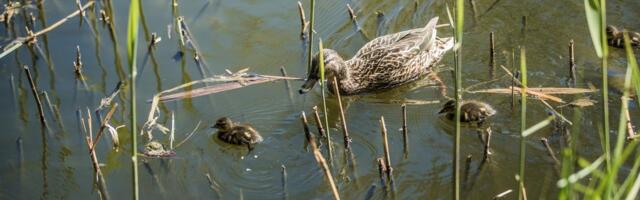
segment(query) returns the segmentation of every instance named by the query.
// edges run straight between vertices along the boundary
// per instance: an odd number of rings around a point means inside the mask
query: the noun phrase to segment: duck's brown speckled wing
[[[351,77],[364,86],[363,90],[367,88],[380,89],[395,87],[401,84],[416,80],[428,72],[427,67],[423,65],[428,56],[428,49],[422,49],[431,47],[435,40],[435,26],[437,22],[437,18],[433,18],[425,28],[409,30],[375,39],[364,46],[351,60],[347,61],[353,69],[351,71]]]
[[[370,53],[370,51],[375,51],[381,49],[386,49],[392,46],[402,45],[411,46],[417,46],[424,43],[426,39],[432,40],[436,35],[434,31],[438,20],[438,16],[429,21],[425,27],[421,28],[408,30],[400,32],[379,37],[372,40],[365,44],[354,56],[354,58]],[[427,43],[433,41],[426,41]]]

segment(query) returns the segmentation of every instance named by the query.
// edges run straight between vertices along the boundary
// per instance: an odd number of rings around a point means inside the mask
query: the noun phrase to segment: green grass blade
[[[602,44],[600,41],[602,37],[602,32],[600,29],[602,22],[600,16],[600,5],[599,0],[584,0],[585,10],[586,17],[589,30],[592,40],[597,56],[601,58],[603,57]]]
[[[456,23],[454,31],[455,35],[454,57],[455,61],[455,98],[456,102],[455,123],[455,133],[453,149],[453,175],[454,173],[453,182],[454,187],[453,194],[455,200],[460,199],[460,181],[461,177],[460,170],[460,139],[461,135],[460,118],[460,109],[462,101],[462,47],[464,17],[464,0],[457,0],[455,6],[456,6],[455,19]]]
[[[555,119],[555,115],[552,115],[550,116],[544,120],[525,130],[522,134],[523,137],[527,137],[532,134],[543,128],[548,125],[552,121]]]
[[[325,81],[325,68],[324,64],[323,45],[322,39],[320,39],[319,42],[319,60],[318,62],[320,70],[320,78],[319,82],[321,89],[322,103],[324,115],[324,120],[326,129],[325,130],[327,141],[331,141],[329,126],[327,109],[326,105],[325,84],[324,79]],[[332,143],[328,143],[329,162],[333,164],[333,148],[331,144]]]
[[[526,92],[527,86],[527,75],[526,56],[526,52],[525,48],[521,48],[520,53],[521,53],[520,57],[521,79],[522,84],[521,99],[521,135],[520,140],[519,163],[519,180],[518,184],[519,184],[518,188],[521,186],[524,187],[525,183],[525,152],[526,148],[525,143],[526,119],[526,114],[527,106],[526,108],[527,98]],[[518,191],[518,199],[523,199],[524,195],[522,191],[519,188]]]
[[[597,170],[604,160],[604,157],[601,156],[596,160],[588,166],[575,173],[570,175],[568,178],[559,180],[556,185],[560,188],[566,187],[569,183],[575,183],[579,180],[587,176],[593,172],[595,170]]]
[[[132,180],[133,194],[133,199],[137,200],[139,198],[137,157],[137,130],[136,97],[136,71],[137,73],[136,64],[136,59],[137,55],[136,52],[138,41],[137,39],[138,35],[138,31],[140,4],[140,0],[131,0],[128,20],[127,41],[127,47],[128,63],[130,67],[130,80],[129,82],[130,98],[131,108],[130,106],[131,140]]]

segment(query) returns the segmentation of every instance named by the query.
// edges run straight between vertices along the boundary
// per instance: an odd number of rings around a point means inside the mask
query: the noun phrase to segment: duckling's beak
[[[304,94],[308,92],[308,91],[312,89],[318,80],[318,79],[310,77],[306,81],[301,87],[301,89],[299,91],[300,94]]]

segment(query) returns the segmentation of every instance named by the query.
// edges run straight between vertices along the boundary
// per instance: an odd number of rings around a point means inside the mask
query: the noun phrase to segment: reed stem
[[[333,84],[334,92],[336,95],[338,100],[339,108],[341,119],[343,131],[344,140],[344,144],[345,148],[348,152],[352,152],[350,144],[351,142],[351,138],[350,138],[347,126],[346,119],[344,112],[344,110],[342,104],[341,97],[338,85],[338,81],[334,75],[332,83]]]
[[[519,172],[518,185],[523,188],[518,191],[518,199],[526,199],[526,194],[524,194],[524,188],[525,182],[524,178],[525,172],[525,151],[526,147],[525,141],[526,119],[526,114],[527,108],[526,110],[527,94],[526,90],[527,88],[527,76],[526,57],[526,53],[525,48],[521,48],[520,54],[521,76],[522,88],[520,92],[521,94],[521,124],[520,122],[521,128],[520,142],[519,161]]]
[[[574,43],[573,38],[569,43],[569,53],[570,57],[569,64],[569,79],[571,84],[575,87],[576,85],[576,74],[575,70],[576,70],[575,58]]]
[[[26,73],[31,87],[32,93],[37,104],[41,125],[43,128],[47,126],[44,111],[43,105],[39,95],[37,91],[37,87],[32,77],[32,75],[28,66],[24,64],[23,69],[24,69]]]
[[[319,134],[322,137],[326,137],[325,134],[325,132],[319,115],[317,106],[315,106],[313,107],[314,115],[314,120],[316,124]],[[327,144],[330,145],[329,142],[331,141],[327,141]]]
[[[313,151],[314,156],[318,164],[324,173],[330,187],[331,187],[333,198],[335,200],[340,200],[340,197],[336,186],[334,180],[333,176],[330,170],[326,161],[322,155],[316,144],[314,135],[308,134],[311,137],[308,137],[308,143],[310,143]],[[303,115],[303,120],[307,120],[304,114]]]
[[[403,143],[403,147],[404,157],[405,159],[408,158],[408,143],[407,116],[406,104],[402,104],[401,106],[402,112],[402,125]]]
[[[382,115],[379,121],[381,123],[380,124],[383,142],[384,154],[384,158],[386,170],[387,178],[390,182],[392,175],[393,169],[391,166],[390,156],[389,149],[387,134],[387,131],[385,123],[384,118]]]
[[[542,142],[546,149],[549,156],[553,159],[555,164],[558,165],[560,165],[560,161],[558,159],[555,155],[555,153],[549,144],[548,139],[546,138],[541,138],[540,141]]]

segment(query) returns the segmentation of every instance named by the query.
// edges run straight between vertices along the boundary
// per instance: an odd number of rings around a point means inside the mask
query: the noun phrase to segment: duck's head
[[[233,124],[233,122],[227,117],[222,117],[217,120],[216,119],[216,124],[211,128],[215,128],[221,130],[227,130],[232,128]]]
[[[606,28],[606,33],[608,37],[611,37],[619,34],[620,32],[617,27],[616,27],[612,25],[608,25]]]
[[[454,112],[456,108],[456,102],[454,100],[450,100],[446,102],[441,110],[438,112],[439,114],[446,113]]]
[[[325,73],[325,78],[329,79],[336,75],[335,73],[340,72],[345,69],[345,64],[343,59],[335,50],[329,49],[323,49],[323,57]],[[309,69],[307,78],[305,82],[301,87],[299,91],[300,94],[304,94],[313,88],[320,78],[320,64],[319,66],[320,56],[318,52],[313,58],[311,68]]]

